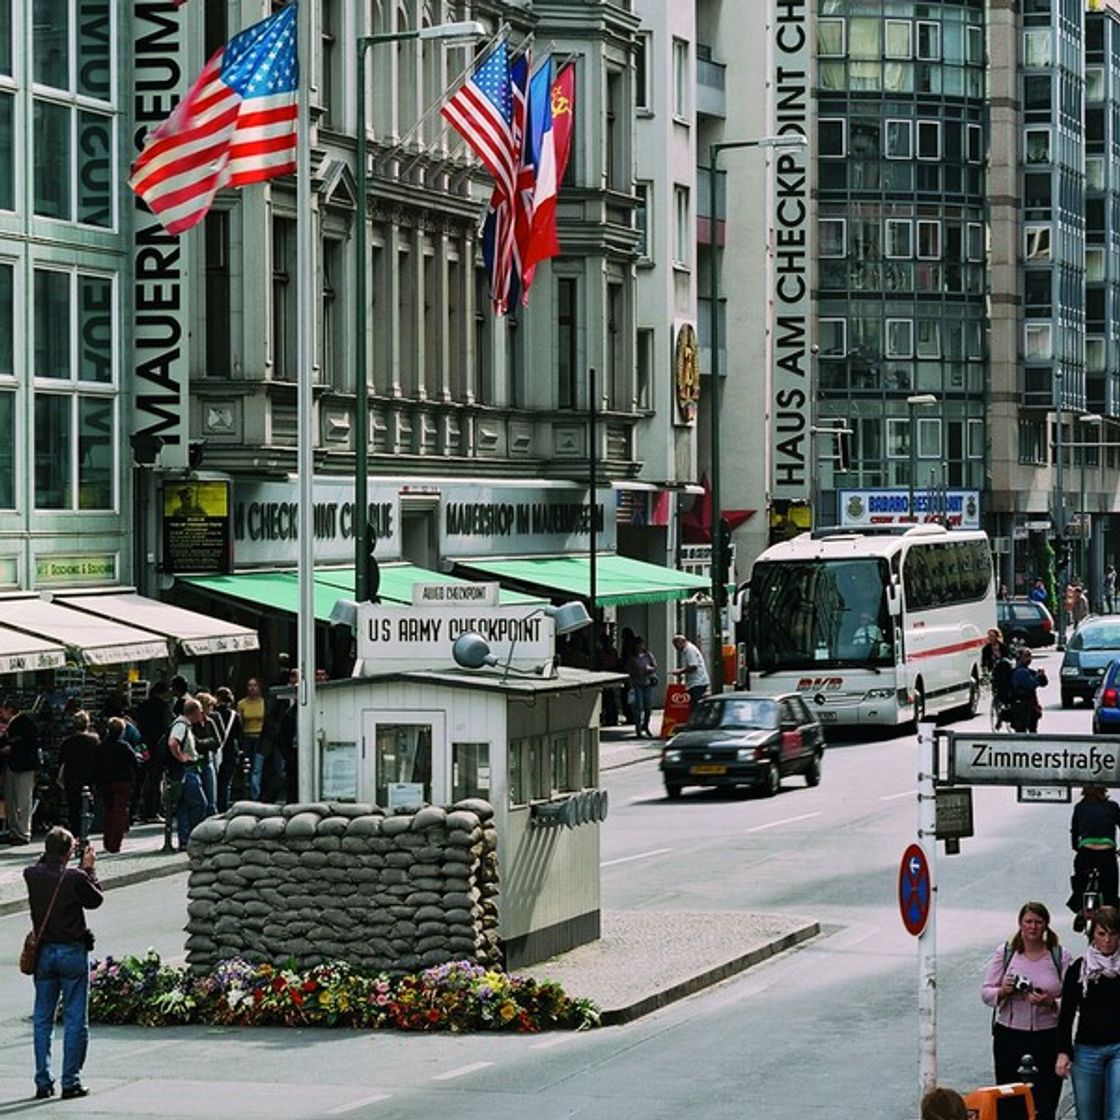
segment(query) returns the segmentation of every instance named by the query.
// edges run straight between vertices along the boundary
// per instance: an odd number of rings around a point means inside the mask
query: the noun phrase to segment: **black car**
[[[754,787],[768,797],[776,794],[784,777],[795,774],[803,775],[808,786],[819,784],[825,740],[822,726],[797,692],[772,697],[743,692],[728,692],[699,701],[685,727],[668,741],[662,752],[660,764],[667,796],[677,799],[685,786]]]
[[[997,622],[1006,642],[1016,641],[1033,648],[1051,645],[1055,640],[1054,621],[1046,605],[1028,598],[1014,598],[997,600]]]
[[[1062,707],[1069,708],[1078,697],[1092,702],[1111,661],[1120,657],[1120,620],[1113,616],[1089,617],[1082,622],[1068,639],[1060,670],[1060,693]]]

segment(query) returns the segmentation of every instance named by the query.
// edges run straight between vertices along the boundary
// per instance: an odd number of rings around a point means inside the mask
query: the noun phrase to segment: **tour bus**
[[[893,533],[840,530],[815,535],[807,533],[768,548],[754,563],[746,591],[747,687],[754,692],[776,695],[797,689],[824,724],[894,725],[952,710],[964,717],[976,714],[980,692],[980,655],[988,628],[995,626],[996,606],[989,541],[985,532],[921,525]]]

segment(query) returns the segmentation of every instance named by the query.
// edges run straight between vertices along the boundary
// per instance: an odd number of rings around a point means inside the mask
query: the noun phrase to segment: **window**
[[[1090,190],[1101,191],[1105,190],[1105,161],[1103,157],[1087,155],[1085,159],[1085,169],[1086,185]]]
[[[637,37],[634,59],[634,94],[635,108],[639,110],[652,110],[652,104],[649,86],[649,67],[648,62],[651,50],[651,34],[647,32],[640,32]]]
[[[987,541],[956,541],[912,545],[906,553],[903,562],[903,578],[907,609],[921,610],[983,599],[989,592],[991,580],[991,559]]]
[[[941,422],[940,418],[917,417],[917,456],[921,459],[941,459]]]
[[[913,335],[914,331],[914,324],[912,319],[888,319],[886,321],[886,357],[891,358],[912,358],[914,353]]]
[[[979,419],[968,419],[966,423],[967,431],[967,456],[971,459],[984,459],[985,450],[984,421]]]
[[[296,233],[294,220],[276,217],[273,221],[272,242],[272,328],[271,351],[274,380],[295,380],[297,364],[296,343],[296,330],[297,320],[295,270]]]
[[[970,261],[983,261],[985,257],[985,250],[984,227],[981,223],[966,223],[966,259]]]
[[[917,256],[921,259],[939,259],[941,255],[941,226],[940,221],[917,219]]]
[[[818,223],[819,255],[823,258],[843,258],[847,255],[846,238],[846,220],[842,218],[821,218]]]
[[[967,160],[971,163],[983,163],[983,133],[982,126],[975,124],[968,124],[966,128]]]
[[[1023,66],[1030,68],[1038,68],[1049,67],[1052,63],[1052,36],[1049,28],[1032,28],[1024,31],[1023,38]]]
[[[654,354],[655,330],[647,328],[639,328],[636,332],[636,405],[638,409],[647,410],[652,409],[652,385],[654,374]]]
[[[691,236],[689,208],[689,190],[686,186],[674,185],[674,234],[673,257],[674,264],[687,267],[690,258]],[[713,252],[715,247],[713,238]]]
[[[1047,164],[1051,162],[1050,147],[1051,134],[1049,128],[1026,128],[1025,133],[1025,159],[1028,164]]]
[[[1024,91],[1023,107],[1025,112],[1033,115],[1026,118],[1030,120],[1048,120],[1051,110],[1051,92],[1052,86],[1050,74],[1028,74],[1023,75]]]
[[[325,0],[321,5],[321,52],[319,104],[324,110],[324,124],[337,126],[342,123],[336,119],[338,108],[337,92],[340,87],[340,74],[342,49],[338,39],[338,0]]]
[[[911,219],[885,219],[886,257],[905,259],[913,256],[913,224]]]
[[[818,141],[819,153],[821,157],[844,157],[846,153],[845,133],[846,121],[842,118],[822,118],[818,123]]]
[[[344,324],[345,318],[343,304],[340,297],[346,289],[344,270],[344,243],[336,238],[325,238],[322,243],[323,258],[322,269],[321,379],[324,383],[346,389]],[[451,306],[458,306],[458,292],[448,290],[449,320]],[[460,353],[459,340],[452,335],[449,328],[451,347],[456,354]],[[450,276],[453,262],[448,260],[448,270]]]
[[[1089,372],[1098,373],[1105,373],[1107,362],[1107,348],[1105,339],[1098,337],[1086,337],[1085,342],[1085,360],[1086,368]]]
[[[846,320],[842,318],[821,318],[818,322],[818,336],[819,354],[823,357],[845,357],[847,353],[846,330]]]
[[[1085,102],[1099,102],[1105,99],[1105,88],[1104,69],[1100,66],[1086,66],[1085,71]]]
[[[375,801],[379,805],[388,806],[388,788],[390,784],[406,783],[423,785],[423,801],[431,803],[432,797],[432,725],[419,723],[385,723],[377,722],[374,745],[376,785]]]
[[[573,409],[577,407],[579,370],[577,341],[578,325],[577,279],[570,277],[557,277],[556,282],[556,345],[558,404],[560,408]]]
[[[611,189],[628,192],[632,187],[632,170],[626,158],[626,140],[627,130],[624,126],[627,119],[623,105],[623,76],[620,70],[608,68],[606,87],[606,106],[604,135],[606,148],[606,166],[607,184]]]
[[[1085,247],[1085,277],[1088,282],[1101,282],[1105,280],[1106,272],[1106,258],[1105,249],[1098,247]]]
[[[913,122],[908,120],[887,120],[885,134],[885,156],[889,159],[910,159],[913,155]]]
[[[841,18],[822,18],[818,20],[817,26],[818,48],[818,57],[843,57],[846,52],[845,20]]]
[[[113,278],[70,270],[36,268],[33,281],[34,471],[34,500],[37,509],[74,510],[105,510],[115,508],[115,468],[117,423],[115,309]]]
[[[1025,230],[1025,259],[1031,261],[1049,261],[1051,257],[1051,231],[1049,226],[1038,226],[1026,225]]]
[[[942,356],[941,349],[941,324],[939,320],[933,319],[917,319],[916,324],[916,350],[918,359],[938,359]]]
[[[478,798],[489,799],[491,787],[490,748],[489,742],[452,742],[452,801],[456,802],[466,798]]]
[[[32,74],[38,88],[33,100],[33,211],[37,216],[105,228],[113,227],[116,158],[115,89],[111,48],[113,12],[111,0],[89,0],[81,5],[81,16],[76,26],[69,20],[70,5],[59,5],[56,0],[34,0]]]
[[[14,96],[7,92],[0,90],[0,210],[14,210],[15,159],[14,134]]]
[[[651,182],[638,182],[635,186],[635,192],[638,200],[634,216],[635,225],[639,235],[637,249],[639,258],[644,261],[651,261],[651,252],[649,223]],[[714,227],[714,222],[709,219]]]
[[[1034,323],[1028,321],[1025,325],[1025,358],[1029,361],[1048,361],[1053,359],[1052,334],[1052,323]]]
[[[910,451],[910,426],[908,418],[887,417],[887,458],[908,458]]]
[[[674,37],[673,44],[673,74],[674,78],[673,97],[673,113],[676,118],[687,121],[689,112],[689,91],[691,86],[689,71],[689,44],[685,41]]]
[[[938,61],[941,57],[941,26],[938,22],[918,20],[916,28],[917,34],[917,56],[919,60]]]
[[[227,377],[231,374],[231,321],[230,317],[231,279],[229,255],[229,212],[212,209],[203,221],[205,263],[205,301],[206,313],[204,325],[206,362],[205,375]]]
[[[885,42],[884,51],[886,59],[910,59],[912,55],[912,24],[907,20],[898,20],[886,19],[885,24]]]
[[[917,155],[919,159],[934,160],[939,160],[942,154],[941,145],[941,121],[918,120],[917,125]]]
[[[12,75],[12,5],[11,0],[0,0],[0,74],[7,75]]]

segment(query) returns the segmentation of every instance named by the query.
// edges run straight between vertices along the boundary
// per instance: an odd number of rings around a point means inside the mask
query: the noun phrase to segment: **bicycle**
[[[984,673],[981,682],[981,688],[989,693],[989,720],[991,731],[997,733],[1011,731],[1010,718],[1010,704],[1008,700],[999,698],[991,691],[991,673]]]

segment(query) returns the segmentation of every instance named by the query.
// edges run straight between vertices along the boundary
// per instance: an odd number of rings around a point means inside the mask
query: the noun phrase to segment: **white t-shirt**
[[[185,760],[189,762],[197,761],[199,756],[197,751],[192,727],[190,722],[184,717],[178,716],[168,733],[168,738],[176,740],[179,744],[179,748]]]
[[[686,642],[680,653],[680,668],[684,669],[683,682],[686,688],[690,688],[710,685],[710,678],[702,655],[697,647],[691,642]]]

